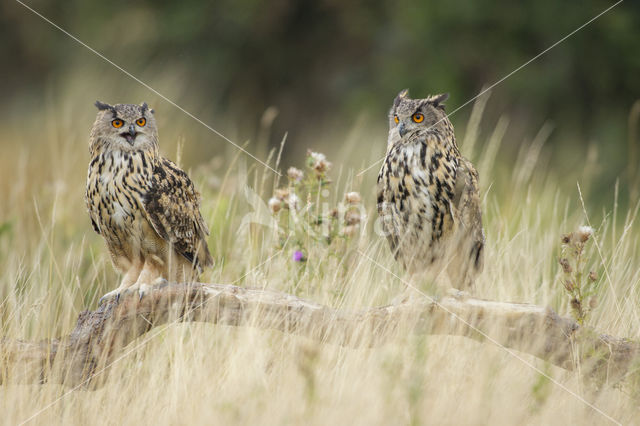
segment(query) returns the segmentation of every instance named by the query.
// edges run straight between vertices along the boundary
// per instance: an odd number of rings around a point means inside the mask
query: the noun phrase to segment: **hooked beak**
[[[407,130],[404,124],[402,122],[398,124],[397,129],[400,136],[400,137],[404,137],[404,136],[407,132]]]
[[[137,133],[133,124],[131,124],[128,132],[121,133],[121,136],[125,138],[130,145],[133,145],[134,142],[136,137]]]

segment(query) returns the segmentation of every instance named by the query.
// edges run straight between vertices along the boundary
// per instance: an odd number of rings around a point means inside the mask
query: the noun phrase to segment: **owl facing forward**
[[[382,226],[395,256],[411,274],[427,272],[435,279],[445,272],[452,286],[459,289],[469,288],[477,274],[482,270],[484,238],[478,190],[478,174],[472,164],[461,155],[456,144],[453,127],[444,110],[444,103],[449,95],[437,95],[422,99],[410,99],[406,90],[397,95],[389,115],[390,127],[386,157],[378,176],[378,210],[382,220]]]
[[[200,196],[187,174],[170,161],[159,154],[157,129],[153,111],[146,105],[117,104],[112,106],[98,101],[96,105],[99,111],[90,134],[89,147],[91,159],[89,164],[86,191],[86,203],[94,230],[104,238],[114,265],[123,275],[120,286],[103,297],[100,301],[120,296],[125,289],[138,289],[141,298],[152,284],[162,279],[178,282],[189,282],[197,279],[203,268],[213,264],[206,241],[209,232],[199,210]]]

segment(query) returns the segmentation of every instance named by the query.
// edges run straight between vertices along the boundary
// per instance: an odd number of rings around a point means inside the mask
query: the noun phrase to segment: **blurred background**
[[[360,171],[384,155],[386,139],[386,113],[396,93],[407,87],[414,98],[449,91],[448,111],[452,111],[614,3],[610,1],[564,2],[545,0],[527,2],[405,1],[195,1],[29,1],[25,3],[261,159],[287,135],[282,167],[301,162],[308,147],[339,157],[340,162]],[[640,3],[627,0],[494,88],[486,104],[476,150],[480,153],[501,117],[506,120],[497,164],[509,168],[523,149],[539,136],[541,165],[565,177],[569,190],[575,192],[575,181],[588,175],[595,203],[611,202],[616,181],[622,188],[618,202],[625,203],[637,196],[638,124],[640,89]],[[162,150],[172,157],[177,139],[184,142],[184,163],[192,168],[234,148],[163,99],[52,26],[17,2],[9,1],[0,5],[0,53],[2,57],[0,113],[22,138],[21,145],[47,142],[52,133],[65,134],[83,147],[95,114],[93,102],[130,103],[149,102],[158,115]],[[460,142],[464,138],[472,103],[451,116]],[[351,133],[359,136],[356,149],[341,150]],[[374,166],[365,177],[374,183],[379,166]],[[1,139],[0,143],[10,150],[15,148],[15,140]]]

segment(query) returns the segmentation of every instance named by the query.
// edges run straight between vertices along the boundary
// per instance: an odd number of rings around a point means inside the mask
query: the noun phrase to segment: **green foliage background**
[[[254,142],[260,137],[260,117],[272,105],[280,113],[266,137],[268,146],[276,146],[286,131],[289,136],[285,158],[299,158],[309,146],[331,152],[331,147],[317,145],[319,132],[339,146],[344,132],[357,120],[380,129],[369,149],[383,154],[385,113],[397,91],[408,87],[416,98],[438,92],[450,92],[449,111],[452,111],[614,3],[610,1],[560,2],[547,0],[526,2],[453,1],[336,1],[254,0],[196,1],[33,1],[27,4],[225,134]],[[629,111],[640,96],[640,3],[627,0],[496,87],[484,117],[510,116],[510,123],[502,153],[507,162],[518,154],[519,145],[531,139],[546,121],[554,127],[546,148],[551,164],[563,172],[583,165],[591,146],[604,168],[595,176],[594,190],[607,194],[618,177],[625,183],[638,173],[632,145],[640,142],[629,139]],[[0,54],[3,58],[0,109],[6,114],[38,106],[48,91],[59,97],[65,79],[79,75],[92,81],[92,90],[82,90],[87,106],[98,96],[109,102],[141,102],[140,95],[166,116],[182,114],[145,89],[132,96],[131,87],[139,85],[17,3],[11,0],[0,5]],[[451,117],[458,128],[469,119],[470,105]],[[187,150],[187,158],[195,159],[212,154],[208,151]],[[173,84],[162,77],[174,76]],[[248,149],[257,152],[251,142]]]

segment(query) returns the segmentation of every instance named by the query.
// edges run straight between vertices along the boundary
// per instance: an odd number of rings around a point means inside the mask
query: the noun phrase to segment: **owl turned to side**
[[[448,94],[432,96],[425,99],[411,99],[405,89],[395,99],[389,115],[390,129],[386,156],[378,177],[378,209],[382,222],[382,226],[395,256],[411,274],[426,273],[435,280],[443,273],[449,280],[449,284],[458,289],[469,288],[483,266],[484,237],[478,189],[478,174],[472,164],[460,154],[455,140],[453,127],[445,112],[443,103],[448,98]]]
[[[105,240],[114,265],[123,275],[120,287],[102,297],[101,301],[118,297],[125,289],[138,290],[141,298],[151,285],[164,279],[174,282],[190,282],[198,279],[203,267],[211,266],[213,262],[205,239],[209,232],[199,210],[200,196],[187,174],[171,161],[160,156],[158,149],[158,136],[154,113],[147,105],[118,104],[113,106],[97,101],[96,105],[99,111],[90,134],[89,146],[91,159],[88,170],[86,202],[93,227]]]

